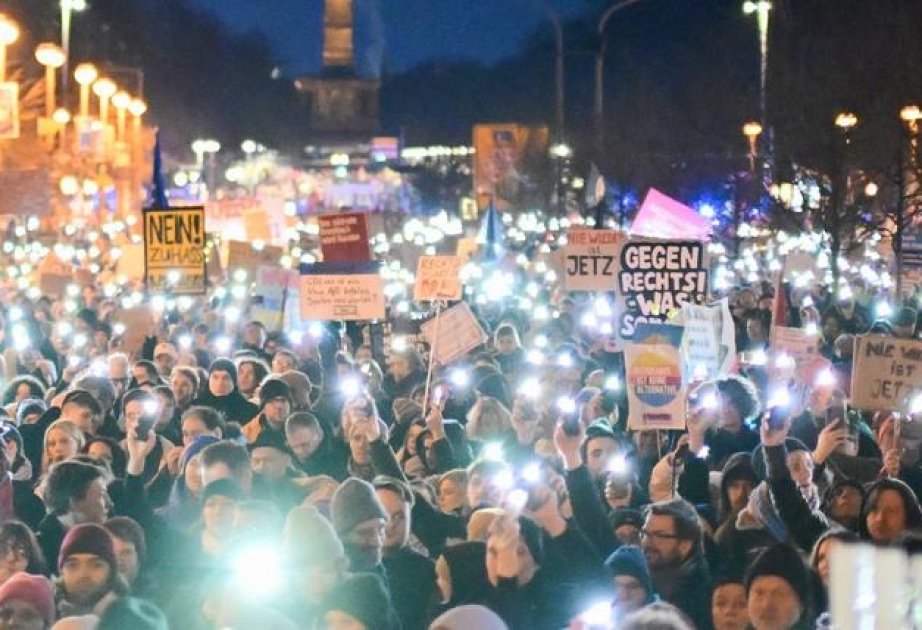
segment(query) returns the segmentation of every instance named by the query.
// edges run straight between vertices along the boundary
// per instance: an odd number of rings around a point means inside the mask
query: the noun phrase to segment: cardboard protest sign
[[[856,338],[853,363],[851,388],[851,402],[854,407],[868,411],[891,410],[907,412],[913,398],[922,391],[922,341],[901,339],[880,335],[864,335]]]
[[[427,301],[442,301],[459,300],[462,296],[462,285],[460,279],[460,272],[463,260],[457,256],[420,256],[417,269],[414,290],[414,300],[418,302]]]
[[[153,293],[196,294],[204,293],[206,289],[205,258],[205,215],[203,207],[179,207],[164,209],[148,209],[144,210],[145,280],[148,290]]]
[[[569,291],[612,291],[616,287],[619,256],[624,240],[623,233],[613,230],[572,229],[568,231],[565,250],[564,271],[565,288]]]
[[[228,241],[228,270],[231,274],[238,269],[245,269],[250,275],[260,266],[278,266],[285,250],[280,246],[264,245],[258,249],[249,242],[233,241]]]
[[[136,355],[140,355],[145,338],[149,334],[153,318],[153,312],[150,304],[143,304],[130,308],[120,310],[115,321],[125,326],[125,331],[122,337],[122,348],[124,352]]]
[[[68,285],[74,282],[73,269],[72,264],[62,261],[56,254],[51,253],[41,262],[38,268],[38,286],[44,295],[59,297],[64,296]]]
[[[819,354],[819,334],[809,334],[805,329],[779,326],[772,327],[770,342],[770,346],[774,354],[784,353],[788,355],[798,364]]]
[[[118,274],[126,276],[129,279],[144,279],[145,260],[144,245],[140,243],[126,243],[120,247],[122,253],[118,261],[117,268]]]
[[[628,428],[638,430],[685,429],[685,420],[686,392],[683,386],[682,369],[682,362],[679,349],[671,344],[638,344],[630,343],[625,349],[626,385],[629,407]]]
[[[467,304],[463,302],[441,312],[437,319],[431,319],[421,325],[421,331],[432,348],[435,361],[444,366],[458,359],[487,341],[487,336]]]
[[[385,315],[385,299],[382,279],[377,269],[377,263],[316,263],[301,266],[300,291],[300,314],[303,319],[318,320],[342,320],[351,321],[375,319],[383,319]]]
[[[622,246],[618,276],[618,289],[625,303],[617,334],[623,339],[632,339],[637,326],[645,322],[662,322],[677,315],[684,303],[701,304],[706,301],[708,278],[703,245],[699,242],[639,240],[631,240]]]
[[[707,305],[683,304],[681,311],[681,322],[685,329],[681,350],[686,381],[712,379],[728,375],[732,368],[736,353],[735,330],[727,298],[723,298],[719,302]]]
[[[283,268],[278,266],[258,266],[256,273],[254,294],[259,298],[250,310],[250,318],[261,322],[271,330],[281,330],[284,326],[285,314],[291,303],[297,304],[299,297],[297,290],[299,282],[299,275],[297,271]]]
[[[631,226],[631,236],[642,236],[658,238],[707,240],[711,230],[711,220],[699,214],[693,209],[671,198],[651,187]]]
[[[371,260],[371,252],[368,232],[367,217],[366,213],[333,213],[319,216],[318,221],[320,232],[321,249],[324,262],[359,262]]]
[[[464,237],[457,240],[456,255],[465,261],[469,259],[475,255],[479,247],[476,237]]]

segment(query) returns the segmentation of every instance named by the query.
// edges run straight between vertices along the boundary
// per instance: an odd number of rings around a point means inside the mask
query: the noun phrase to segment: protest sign
[[[143,279],[145,266],[145,257],[143,244],[139,243],[126,243],[120,247],[121,251],[121,255],[118,260],[117,269],[119,275],[123,275],[129,279]]]
[[[629,411],[628,428],[636,430],[652,430],[685,429],[685,413],[686,395],[683,383],[680,350],[672,344],[638,344],[631,343],[625,347],[626,383]]]
[[[358,262],[371,260],[371,252],[368,233],[367,217],[366,213],[333,213],[319,216],[318,221],[320,232],[321,249],[324,262]]]
[[[672,239],[684,239],[707,240],[711,230],[711,221],[691,208],[671,198],[651,187],[631,226],[631,236],[641,236]]]
[[[805,329],[779,326],[772,327],[770,342],[770,346],[774,354],[787,354],[798,364],[819,354],[819,334],[810,334]]]
[[[267,211],[261,207],[249,209],[243,212],[242,217],[247,240],[251,242],[256,241],[261,241],[267,244],[271,239],[271,232],[269,218]]]
[[[736,353],[735,330],[727,299],[726,297],[716,303],[707,305],[699,305],[688,303],[682,305],[680,320],[685,329],[681,350],[682,354],[684,374],[686,381],[711,379],[727,376],[732,368]]]
[[[625,238],[621,232],[609,230],[573,229],[568,231],[565,252],[564,268],[565,288],[569,291],[613,291],[616,285],[619,255]]]
[[[699,242],[638,240],[631,240],[622,246],[618,276],[618,287],[624,303],[618,334],[623,339],[632,339],[637,326],[645,322],[662,322],[677,315],[684,303],[701,304],[706,301],[708,278],[703,245]]]
[[[203,294],[206,289],[205,258],[204,252],[205,240],[205,216],[203,207],[178,207],[163,209],[148,209],[144,211],[145,281],[149,292],[170,292],[176,294]]]
[[[418,302],[427,301],[440,301],[459,300],[462,296],[462,285],[460,279],[460,271],[462,264],[462,259],[457,256],[420,256],[417,269],[414,290],[414,300]]]
[[[231,274],[238,269],[242,269],[251,274],[260,266],[278,266],[285,250],[281,247],[270,245],[264,245],[258,249],[252,243],[239,241],[228,241],[228,270]]]
[[[385,299],[382,280],[377,268],[377,263],[316,263],[301,266],[300,291],[300,314],[303,319],[318,320],[341,320],[352,321],[374,319],[383,319],[385,315]]]
[[[434,359],[441,365],[446,365],[459,358],[487,341],[487,336],[467,304],[463,302],[441,312],[437,319],[433,318],[422,324],[420,328],[422,333],[433,349]]]
[[[890,410],[907,412],[913,398],[922,391],[922,341],[902,339],[881,335],[864,335],[856,338],[854,354],[851,387],[852,407],[867,411]]]
[[[457,240],[456,255],[465,261],[469,259],[475,255],[479,247],[476,237],[464,237]]]
[[[68,285],[74,282],[73,268],[71,264],[60,259],[56,254],[52,253],[46,257],[40,264],[38,268],[38,285],[43,294],[51,296],[64,296]]]
[[[297,271],[274,266],[260,265],[256,272],[254,293],[258,298],[250,310],[251,319],[262,322],[269,330],[281,330],[285,324],[285,316],[291,304],[297,305],[299,297],[297,290],[299,282],[299,275]]]
[[[120,310],[117,316],[117,322],[126,327],[122,337],[121,347],[125,353],[131,353],[140,356],[145,338],[150,332],[154,320],[152,308],[148,303]]]

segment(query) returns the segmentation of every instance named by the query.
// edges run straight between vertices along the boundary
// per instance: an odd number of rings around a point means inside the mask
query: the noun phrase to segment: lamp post
[[[906,226],[906,212],[907,188],[913,187],[917,192],[922,183],[918,166],[920,121],[922,121],[922,109],[917,105],[907,105],[900,110],[900,119],[905,125],[907,140],[904,147],[901,142],[900,153],[898,183],[898,204],[896,220],[896,231],[894,249],[896,264],[896,283],[897,297],[902,298],[903,254],[903,242]]]
[[[593,116],[597,143],[599,150],[604,145],[602,135],[604,108],[604,64],[607,47],[607,41],[604,36],[609,20],[618,12],[642,0],[622,0],[607,9],[600,17],[596,30],[599,41],[595,56],[594,101]]]
[[[748,121],[743,126],[742,130],[744,135],[748,140],[749,150],[750,171],[753,176],[756,172],[756,168],[758,152],[758,139],[763,130],[762,125],[756,121]]]
[[[50,119],[55,110],[56,92],[56,70],[64,65],[65,59],[64,52],[62,48],[53,43],[47,42],[38,45],[35,51],[35,58],[45,69],[45,116]]]
[[[851,112],[840,112],[835,118],[834,125],[842,133],[843,139],[841,146],[837,152],[838,164],[833,177],[833,187],[832,212],[826,211],[825,228],[830,237],[830,269],[832,273],[834,290],[838,292],[839,270],[838,258],[841,251],[843,236],[842,232],[846,209],[846,203],[850,187],[849,164],[848,155],[851,142],[851,132],[857,125],[859,121],[858,116]]]
[[[58,131],[59,137],[59,147],[63,149],[66,145],[66,127],[71,119],[71,114],[67,109],[59,108],[52,112],[51,118]]]
[[[743,12],[747,15],[756,14],[759,35],[760,57],[760,85],[759,94],[760,122],[766,126],[766,94],[768,51],[768,38],[770,11],[773,4],[768,0],[747,0],[743,5]]]
[[[117,131],[116,138],[118,142],[124,141],[125,135],[125,128],[127,108],[131,105],[132,99],[130,95],[124,91],[118,91],[111,98],[112,105],[116,108],[117,118]]]
[[[104,126],[108,124],[108,108],[110,99],[116,92],[118,88],[114,82],[110,79],[104,77],[96,80],[92,87],[94,93],[99,99],[99,118]]]
[[[566,202],[562,185],[563,172],[564,162],[572,156],[572,148],[564,143],[560,142],[552,145],[549,149],[549,153],[554,160],[555,168],[555,181],[554,188],[557,198],[557,209],[558,217],[563,217],[565,213]]]
[[[214,176],[214,156],[221,149],[221,145],[217,140],[211,139],[197,139],[192,144],[192,151],[196,154],[198,169],[205,179],[206,188],[210,191],[213,184]],[[205,155],[208,154],[208,170],[207,177],[205,177]]]
[[[142,116],[146,113],[148,108],[146,103],[141,98],[136,98],[132,100],[128,106],[128,112],[133,116],[132,131],[133,141],[137,143],[140,139],[141,129],[141,122]]]
[[[80,95],[79,114],[82,118],[86,118],[89,114],[89,92],[91,84],[98,78],[98,72],[95,66],[90,63],[81,63],[75,68],[74,77],[77,82],[80,86]]]
[[[67,94],[69,75],[70,36],[72,17],[73,13],[85,10],[87,6],[85,0],[60,0],[61,20],[61,40],[64,53],[64,57],[62,81],[62,93]]]
[[[749,184],[751,185],[752,199],[757,201],[761,178],[757,174],[758,159],[758,139],[763,130],[762,125],[756,121],[747,121],[742,128],[742,133],[747,138],[748,144],[749,172]],[[734,254],[738,257],[741,251],[742,239],[740,233],[742,222],[744,205],[750,195],[742,195],[740,191],[740,181],[743,177],[736,177],[733,213],[733,224]]]
[[[5,14],[0,13],[0,83],[6,82],[6,48],[14,43],[18,40],[20,33],[19,25],[11,18]]]

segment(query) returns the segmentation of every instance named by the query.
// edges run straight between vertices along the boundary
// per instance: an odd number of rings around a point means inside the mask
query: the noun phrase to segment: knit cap
[[[368,628],[379,630],[396,630],[400,625],[388,592],[378,576],[370,573],[357,573],[346,578],[330,592],[323,607],[325,611],[340,611],[348,614],[364,624]]]
[[[293,566],[312,566],[326,563],[345,556],[344,548],[330,523],[316,508],[309,506],[298,506],[290,511],[286,519],[282,540],[283,556],[289,560]]]
[[[613,577],[621,575],[633,577],[642,585],[646,592],[649,600],[654,593],[651,575],[645,558],[641,549],[634,545],[625,545],[613,552],[605,561],[605,566]]]
[[[229,374],[236,389],[237,383],[237,370],[234,362],[229,359],[224,358],[220,358],[215,360],[211,363],[208,371],[209,375],[217,371],[222,371]]]
[[[29,415],[34,414],[42,415],[48,409],[47,405],[42,399],[29,398],[21,401],[18,406],[16,412],[16,418],[15,418],[17,426],[22,424]]]
[[[429,629],[446,630],[468,630],[472,628],[479,630],[508,630],[508,626],[497,614],[482,605],[470,604],[455,607],[447,611],[434,620]]]
[[[58,560],[58,570],[62,568],[67,558],[77,554],[90,554],[98,556],[107,562],[113,572],[117,570],[117,564],[113,537],[110,532],[100,525],[88,523],[78,525],[70,529],[65,536],[60,549]]]
[[[812,603],[811,592],[811,581],[808,569],[797,550],[790,546],[782,543],[778,543],[764,549],[753,561],[748,568],[744,580],[747,596],[755,579],[764,576],[774,576],[785,580],[796,594],[805,610],[809,609]]]
[[[260,408],[261,410],[272,400],[279,397],[287,399],[290,405],[294,406],[292,393],[290,387],[282,380],[278,378],[268,378],[260,385],[259,394]]]
[[[8,579],[0,588],[0,606],[11,600],[19,600],[29,604],[39,612],[45,622],[46,626],[50,626],[54,622],[55,616],[55,606],[53,590],[50,581],[43,576],[33,575],[22,572],[17,572]]]
[[[406,426],[423,419],[423,408],[417,403],[409,398],[401,397],[397,397],[392,404],[392,407],[396,423],[402,425]]]
[[[331,514],[334,527],[337,534],[344,535],[351,531],[357,525],[371,519],[382,519],[387,520],[388,516],[383,506],[378,498],[372,485],[366,481],[351,476],[339,486],[333,496],[331,503]]]

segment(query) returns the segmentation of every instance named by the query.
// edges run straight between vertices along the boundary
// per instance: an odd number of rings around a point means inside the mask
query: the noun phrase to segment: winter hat
[[[98,416],[102,414],[102,409],[97,399],[87,390],[75,389],[67,393],[61,404],[61,408],[71,403],[90,408],[94,415]]]
[[[5,443],[12,441],[17,444],[17,452],[19,456],[23,456],[23,451],[24,445],[22,436],[18,429],[10,422],[4,421],[0,423],[0,438]]]
[[[47,405],[43,400],[32,398],[28,398],[21,401],[18,405],[15,418],[17,426],[23,424],[27,416],[34,414],[43,414],[47,409]]]
[[[647,602],[651,601],[654,594],[652,579],[646,560],[641,549],[634,545],[626,545],[619,548],[608,557],[604,564],[613,577],[624,575],[635,578],[643,587],[647,594]]]
[[[294,402],[292,392],[288,384],[278,378],[267,378],[260,386],[259,391],[260,411],[272,400],[279,397],[287,399],[290,405],[294,406]]]
[[[781,578],[789,584],[801,603],[805,613],[809,611],[812,603],[811,592],[811,586],[812,582],[808,568],[797,551],[792,547],[783,543],[778,543],[764,549],[752,562],[746,572],[744,580],[747,596],[755,579],[764,576],[773,576]]]
[[[224,358],[215,359],[211,364],[208,371],[209,375],[217,371],[222,371],[228,373],[231,378],[235,388],[237,387],[237,370],[234,362],[229,359]]]
[[[184,471],[189,461],[208,446],[222,440],[212,435],[202,435],[195,438],[183,451],[180,462],[180,470]]]
[[[135,597],[120,597],[107,608],[100,618],[97,630],[120,630],[130,628],[134,630],[170,630],[165,614],[154,604],[146,600]]]
[[[613,531],[624,525],[631,525],[641,529],[644,523],[644,518],[640,511],[632,508],[616,508],[608,515]]]
[[[893,325],[901,327],[916,326],[918,317],[918,312],[910,306],[903,306],[898,312],[893,321]]]
[[[201,496],[201,502],[203,506],[211,497],[218,496],[224,496],[232,499],[236,501],[241,501],[245,499],[245,495],[239,485],[231,479],[227,478],[222,478],[211,482],[203,488]]]
[[[383,489],[387,489],[397,494],[403,503],[409,503],[411,506],[415,504],[415,497],[412,490],[408,484],[397,478],[386,475],[377,475],[372,480],[372,485],[376,490]]]
[[[90,554],[98,556],[107,562],[113,572],[117,571],[117,565],[113,535],[102,526],[90,523],[76,525],[68,531],[62,543],[58,558],[58,570],[62,568],[67,558],[76,554]]]
[[[50,581],[43,576],[29,574],[19,571],[9,578],[0,588],[0,606],[11,600],[18,600],[28,603],[40,613],[47,626],[51,625],[54,621],[56,616],[53,589]]]
[[[430,626],[430,630],[467,630],[474,627],[480,630],[508,630],[508,627],[502,619],[491,610],[481,605],[469,604],[455,607],[447,611],[434,620]]]
[[[542,566],[544,559],[544,547],[543,530],[531,519],[521,515],[518,519],[521,535],[536,564]]]
[[[346,578],[329,593],[323,607],[325,611],[340,611],[348,614],[361,622],[368,628],[379,630],[394,630],[399,627],[399,622],[388,592],[381,580],[378,576],[370,573],[357,573]]]
[[[396,423],[402,425],[407,426],[415,422],[423,419],[423,408],[417,403],[409,398],[399,397],[393,401],[392,406]]]
[[[720,482],[721,507],[725,510],[729,510],[729,487],[733,482],[741,480],[749,480],[754,488],[760,480],[753,466],[753,461],[752,454],[744,452],[740,452],[732,455],[727,459],[723,466]]]
[[[292,455],[284,434],[275,430],[264,429],[260,432],[255,441],[247,445],[248,450],[252,453],[256,448],[273,448],[287,455]]]
[[[338,535],[345,535],[357,525],[368,520],[378,518],[387,520],[388,516],[383,506],[378,498],[372,485],[366,481],[351,476],[336,489],[331,501],[331,510],[332,522]]]
[[[289,387],[293,401],[292,406],[298,410],[306,410],[311,408],[311,394],[313,389],[313,385],[309,377],[301,371],[288,371],[276,377],[285,382]]]
[[[321,564],[340,558],[345,559],[344,548],[329,521],[314,507],[301,505],[291,510],[286,519],[282,537],[283,557],[287,558],[295,566],[309,566]]]
[[[585,441],[595,438],[607,438],[618,441],[618,439],[608,421],[604,419],[598,419],[593,422],[587,427]]]
[[[764,445],[760,443],[755,448],[752,453],[752,466],[755,474],[759,480],[767,479],[767,467],[765,459]],[[792,437],[786,437],[784,444],[788,454],[798,451],[809,451],[806,445],[799,439]]]

